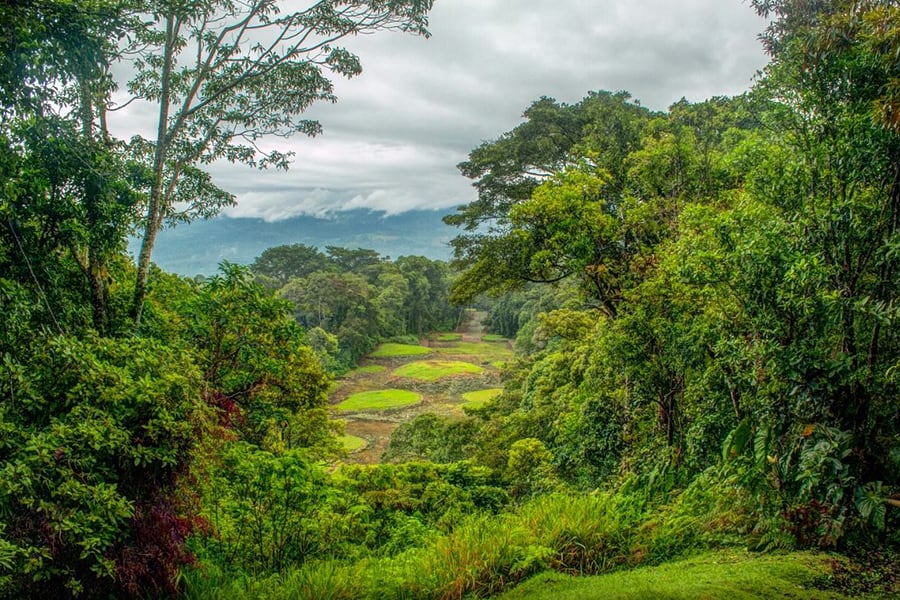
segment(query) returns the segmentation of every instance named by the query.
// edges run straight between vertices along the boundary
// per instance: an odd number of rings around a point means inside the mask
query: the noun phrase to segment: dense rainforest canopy
[[[479,195],[445,220],[460,229],[451,265],[414,256],[389,259],[369,250],[297,245],[267,249],[249,268],[224,263],[216,277],[188,279],[165,273],[150,264],[157,231],[166,224],[212,215],[234,200],[204,170],[215,159],[283,167],[290,156],[259,151],[262,135],[318,132],[301,114],[313,101],[334,99],[329,76],[359,73],[358,57],[335,45],[344,35],[394,29],[426,35],[428,1],[317,2],[297,13],[279,12],[273,0],[234,2],[24,0],[0,6],[0,418],[0,597],[212,597],[455,598],[496,595],[544,569],[582,575],[659,562],[710,548],[837,550],[885,562],[860,594],[890,583],[900,542],[900,102],[900,6],[889,0],[752,0],[770,22],[761,39],[772,60],[747,94],[649,110],[624,92],[593,91],[572,105],[543,96],[526,109],[521,125],[474,149],[460,167]],[[329,385],[382,341],[411,343],[460,325],[461,304],[484,310],[489,331],[515,340],[517,358],[503,365],[503,392],[460,416],[421,415],[397,428],[381,465],[349,465],[328,400]],[[106,129],[116,64],[133,59],[128,92],[158,108],[158,137],[117,140]],[[272,29],[294,42],[246,52],[245,30]],[[129,233],[144,240],[136,263],[124,251]]]

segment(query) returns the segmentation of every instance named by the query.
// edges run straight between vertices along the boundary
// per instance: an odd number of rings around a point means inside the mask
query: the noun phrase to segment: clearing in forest
[[[363,440],[363,445],[343,441],[350,455],[345,461],[360,463],[377,463],[388,446],[391,434],[398,425],[426,412],[452,418],[464,418],[463,408],[474,409],[500,393],[500,368],[514,357],[510,341],[494,335],[484,335],[481,323],[486,313],[469,310],[458,331],[434,333],[420,340],[420,345],[383,343],[355,369],[343,377],[331,390],[330,397],[335,414],[346,422],[346,437]]]

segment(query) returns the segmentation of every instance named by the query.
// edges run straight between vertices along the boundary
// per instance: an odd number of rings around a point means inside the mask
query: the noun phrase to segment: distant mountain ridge
[[[214,274],[222,260],[248,265],[267,248],[287,244],[301,243],[323,249],[327,246],[372,249],[392,258],[408,255],[421,255],[433,259],[447,260],[452,253],[448,243],[459,231],[446,225],[440,220],[454,209],[410,211],[394,215],[363,209],[335,213],[326,217],[301,216],[274,222],[253,218],[233,218],[224,216],[177,226],[159,233],[152,260],[164,270],[187,276]],[[129,249],[135,256],[139,249],[139,240],[131,239]]]

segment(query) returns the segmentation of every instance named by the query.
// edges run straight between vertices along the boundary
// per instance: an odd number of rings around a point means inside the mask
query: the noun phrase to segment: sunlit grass
[[[463,337],[461,333],[438,333],[433,335],[433,340],[440,342],[450,342],[461,341]]]
[[[486,334],[482,336],[482,341],[487,342],[494,342],[492,343],[501,342],[506,342],[509,340],[504,337],[497,334]]]
[[[351,435],[342,435],[339,439],[346,451],[351,453],[363,449],[369,444],[365,439]]]
[[[513,354],[506,346],[485,342],[457,342],[450,346],[446,347],[435,348],[434,350],[441,354],[467,355],[476,356],[487,361],[493,361],[511,358]]]
[[[348,412],[374,410],[382,410],[412,405],[418,403],[421,399],[420,395],[412,391],[393,389],[385,389],[355,393],[335,406],[337,410],[343,412]]]
[[[429,360],[409,363],[395,370],[392,375],[426,381],[434,381],[442,378],[447,377],[465,374],[478,374],[483,372],[483,368],[470,363],[458,361],[449,361]]]
[[[543,573],[500,597],[506,600],[567,600],[664,598],[668,599],[723,598],[746,600],[774,598],[815,599],[829,599],[846,598],[843,594],[810,588],[813,581],[827,571],[827,557],[804,553],[794,553],[787,555],[753,555],[736,550],[710,553],[691,559],[669,563],[656,567],[647,567],[590,577],[573,577],[554,572]]]
[[[477,409],[483,407],[486,402],[498,396],[503,392],[502,388],[491,388],[470,392],[463,394],[463,399],[467,401],[460,405],[464,408]]]
[[[385,358],[407,356],[413,356],[429,354],[431,349],[423,346],[407,344],[389,343],[379,345],[372,353],[370,357],[381,358]]]

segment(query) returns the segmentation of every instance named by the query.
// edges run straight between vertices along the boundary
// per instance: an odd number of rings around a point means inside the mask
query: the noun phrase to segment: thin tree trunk
[[[168,124],[170,105],[170,79],[174,64],[175,42],[177,36],[175,18],[170,14],[166,21],[166,42],[163,67],[161,75],[161,87],[157,136],[153,167],[154,175],[149,198],[144,233],[138,260],[138,268],[135,284],[132,312],[135,330],[139,329],[146,295],[152,252],[161,223],[164,206],[163,189],[163,182],[166,153],[168,142]]]

